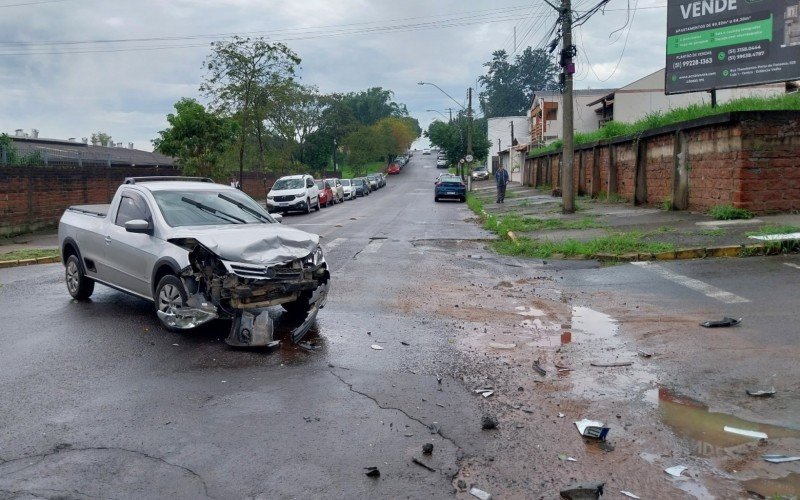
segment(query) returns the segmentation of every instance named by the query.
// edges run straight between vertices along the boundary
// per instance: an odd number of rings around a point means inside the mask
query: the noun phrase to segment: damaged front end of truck
[[[217,318],[231,320],[231,329],[225,340],[228,345],[239,347],[273,346],[280,342],[274,338],[273,320],[266,308],[281,305],[288,314],[303,321],[290,332],[291,342],[298,343],[312,326],[320,309],[325,306],[330,282],[330,275],[321,249],[316,240],[294,241],[248,238],[237,243],[226,238],[224,246],[192,238],[170,239],[169,241],[188,250],[188,265],[179,274],[187,296],[184,306],[167,311],[157,311],[163,323],[177,329],[193,328]],[[235,255],[241,257],[235,260],[227,258]]]

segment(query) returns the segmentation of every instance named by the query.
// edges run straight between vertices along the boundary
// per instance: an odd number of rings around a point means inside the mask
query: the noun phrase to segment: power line
[[[64,2],[70,0],[38,0],[40,1],[35,1],[19,3],[11,4],[0,4],[0,8],[5,8],[26,6],[30,6],[44,4],[59,3]]]

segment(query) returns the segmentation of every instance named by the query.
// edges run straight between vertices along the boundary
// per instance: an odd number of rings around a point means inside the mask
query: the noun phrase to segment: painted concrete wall
[[[514,122],[514,135],[521,145],[529,142],[530,135],[529,120],[527,116],[510,116],[503,117],[490,118],[488,121],[488,138],[491,143],[490,153],[484,163],[491,171],[491,156],[498,154],[498,138],[500,141],[500,149],[505,150],[512,145],[510,121]]]

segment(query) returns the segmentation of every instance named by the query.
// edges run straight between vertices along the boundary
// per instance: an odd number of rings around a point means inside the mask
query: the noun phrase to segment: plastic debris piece
[[[414,463],[428,470],[428,471],[435,472],[436,470],[416,458],[412,458],[413,463]]]
[[[406,342],[402,341],[400,343],[405,346],[410,346],[410,344]]]
[[[594,367],[621,367],[630,366],[634,363],[632,362],[618,362],[608,363],[594,362],[590,362],[590,365]]]
[[[558,456],[559,460],[563,461],[576,462],[578,461],[576,459],[565,454],[559,454]]]
[[[538,373],[543,376],[546,376],[546,370],[545,370],[540,366],[539,361],[540,360],[538,360],[533,363],[533,369]]]
[[[470,489],[469,493],[473,496],[481,500],[491,500],[492,497],[490,493],[486,492],[475,487],[474,487]]]
[[[374,344],[370,347],[374,350],[383,350],[384,348],[382,346],[375,344]]]
[[[437,434],[439,433],[441,428],[438,422],[432,422],[428,427],[431,434]]]
[[[486,391],[482,393],[481,393],[484,398],[487,398],[494,394],[494,391],[490,390],[491,391]]]
[[[496,429],[498,424],[497,419],[491,416],[484,416],[482,420],[482,428],[483,430],[487,430]]]
[[[776,391],[774,387],[768,390],[746,390],[747,394],[754,397],[770,397],[775,395]]]
[[[438,373],[434,374],[436,375],[437,383],[440,384],[442,383],[442,378]]]
[[[432,453],[434,446],[432,443],[427,443],[423,445],[422,449],[424,454],[428,455],[432,454]]]
[[[740,435],[754,438],[759,439],[769,439],[766,433],[737,428],[728,426],[724,426],[724,431],[727,432]]]
[[[720,320],[708,320],[700,323],[700,325],[706,328],[727,327],[734,326],[740,324],[743,318],[738,318],[738,319],[725,316]]]
[[[564,418],[566,415],[563,413],[559,412],[557,415],[558,418]]]
[[[490,342],[488,346],[497,349],[512,349],[516,348],[516,344],[510,343],[506,343]]]
[[[588,483],[572,484],[565,489],[560,491],[560,496],[565,499],[570,500],[580,500],[599,499],[603,492],[605,483],[601,482],[586,482]]]
[[[297,346],[306,350],[311,350],[309,351],[317,350],[321,348],[320,345],[308,343],[310,342],[301,341],[296,344]]]
[[[602,422],[585,419],[574,422],[579,432],[583,436],[603,440],[605,439],[610,429]]]
[[[773,463],[783,463],[796,461],[800,461],[800,456],[773,455],[762,455],[762,459],[768,462]]]
[[[637,353],[640,357],[647,358],[651,358],[653,355],[653,353],[650,353],[642,350],[638,350]]]
[[[367,467],[364,469],[368,472],[364,473],[369,477],[373,477],[375,478],[380,477],[380,472],[378,468],[376,467]]]
[[[670,475],[676,477],[680,477],[684,471],[688,469],[688,467],[680,465],[671,467],[665,469],[665,472]]]
[[[625,496],[634,499],[640,499],[640,497],[632,493],[627,491],[621,490],[620,493]]]

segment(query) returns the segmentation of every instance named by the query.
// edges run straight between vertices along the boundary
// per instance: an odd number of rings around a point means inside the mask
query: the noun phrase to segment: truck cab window
[[[151,220],[150,212],[143,199],[135,195],[126,193],[122,195],[115,222],[116,225],[120,226],[124,226],[125,223],[131,220]]]

